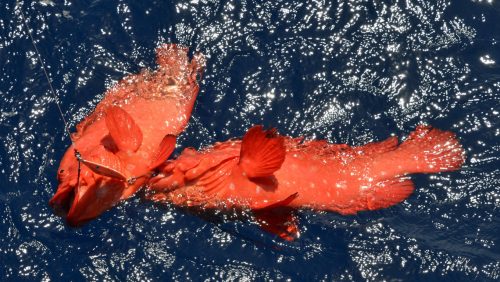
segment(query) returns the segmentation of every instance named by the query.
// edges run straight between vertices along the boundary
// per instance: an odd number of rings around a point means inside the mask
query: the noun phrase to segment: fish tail
[[[188,57],[188,51],[189,49],[185,46],[180,45],[176,44],[162,44],[156,49],[157,57],[157,64],[161,67],[170,67],[174,70],[180,71],[182,67],[183,68],[189,64]]]
[[[190,57],[188,52],[188,48],[184,46],[175,44],[163,44],[156,49],[157,55],[157,62],[159,67],[154,78],[160,86],[154,84],[154,89],[161,89],[158,95],[175,98],[179,103],[175,103],[178,109],[177,119],[175,122],[179,125],[181,130],[185,128],[189,119],[199,91],[199,82],[201,78],[204,66],[206,62],[204,57],[201,53],[197,52]],[[149,89],[145,89],[150,92],[155,93]]]
[[[156,49],[157,57],[157,63],[161,68],[165,68],[169,70],[171,75],[176,78],[179,78],[186,75],[189,82],[195,82],[198,75],[201,75],[206,63],[205,57],[199,52],[195,52],[191,58],[188,56],[189,49],[185,46],[174,44],[163,44]]]
[[[409,162],[410,167],[408,173],[433,173],[457,170],[462,166],[465,160],[465,155],[464,150],[460,144],[454,133],[433,128],[429,126],[419,125],[399,147],[396,151],[401,155],[401,159]]]
[[[453,132],[435,129],[429,126],[420,125],[411,133],[407,139],[394,150],[381,154],[374,159],[373,165],[373,169],[369,175],[378,180],[371,188],[367,190],[367,208],[373,210],[390,207],[403,201],[410,196],[414,189],[414,185],[410,179],[404,175],[415,173],[436,173],[457,170],[463,165],[465,158],[464,151]]]

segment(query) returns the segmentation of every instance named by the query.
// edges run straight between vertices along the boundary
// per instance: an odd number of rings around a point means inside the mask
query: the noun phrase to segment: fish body
[[[266,131],[260,126],[255,126],[249,130],[242,140],[232,140],[216,144],[203,150],[185,149],[177,159],[169,161],[160,169],[160,173],[148,181],[147,185],[153,200],[173,203],[180,206],[195,207],[223,210],[242,209],[249,209],[268,222],[277,221],[278,225],[293,219],[290,214],[281,219],[272,218],[273,210],[280,208],[296,209],[303,208],[336,212],[342,214],[354,214],[361,211],[387,208],[403,201],[413,192],[414,187],[407,175],[415,173],[433,173],[456,170],[464,163],[464,152],[453,133],[436,129],[426,126],[420,126],[400,145],[396,137],[391,137],[384,141],[357,147],[314,140],[306,141],[301,139],[280,136],[273,130]],[[298,230],[295,226],[288,224],[285,229],[275,226],[264,226],[267,230],[289,239],[294,235],[289,233]]]
[[[126,77],[108,91],[92,113],[77,125],[75,133],[71,136],[72,144],[67,150],[63,157],[58,170],[59,185],[56,193],[48,203],[62,214],[70,225],[80,225],[96,217],[122,200],[134,194],[146,181],[149,173],[166,160],[175,147],[176,136],[182,132],[187,124],[199,89],[196,77],[202,73],[203,57],[198,53],[190,61],[187,55],[187,48],[171,44],[165,44],[157,49],[157,61],[158,67],[155,71],[144,70],[140,73]]]

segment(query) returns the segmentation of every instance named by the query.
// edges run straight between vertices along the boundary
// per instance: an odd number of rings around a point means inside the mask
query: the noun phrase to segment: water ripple
[[[7,1],[0,10],[0,99],[0,134],[3,145],[0,150],[0,213],[2,225],[0,229],[1,276],[8,279],[61,280],[110,280],[155,281],[168,279],[183,280],[339,280],[498,280],[500,276],[498,229],[500,225],[497,214],[500,206],[499,125],[500,86],[497,18],[499,11],[494,1],[366,1],[362,0],[314,1],[222,1],[202,0],[141,3],[127,0],[78,2],[43,1],[27,2]],[[203,52],[208,60],[199,98],[187,131],[178,140],[183,147],[198,147],[242,135],[249,126],[260,123],[277,127],[282,134],[318,138],[355,145],[385,138],[393,133],[405,137],[417,124],[426,123],[456,132],[467,151],[467,163],[461,171],[430,176],[414,175],[416,191],[408,200],[394,208],[347,217],[329,213],[300,212],[301,239],[290,243],[279,241],[260,230],[253,222],[225,221],[210,222],[170,206],[156,206],[136,196],[81,229],[70,229],[46,205],[55,188],[56,166],[69,142],[26,31],[20,21],[19,12],[24,13],[33,32],[66,116],[73,127],[100,101],[105,90],[125,75],[154,65],[154,47],[164,42],[182,43]]]

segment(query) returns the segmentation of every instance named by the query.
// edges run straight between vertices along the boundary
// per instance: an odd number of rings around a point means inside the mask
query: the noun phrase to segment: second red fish
[[[435,173],[456,170],[464,163],[464,151],[452,132],[437,130],[427,126],[418,126],[401,145],[395,136],[384,141],[356,147],[340,144],[331,144],[324,141],[303,141],[302,139],[279,136],[274,130],[265,130],[260,126],[254,126],[245,135],[241,141],[226,141],[200,151],[185,149],[179,157],[163,166],[160,173],[149,181],[148,191],[152,192],[154,200],[173,203],[182,206],[221,210],[250,209],[261,224],[262,228],[289,240],[296,236],[298,231],[291,214],[281,210],[303,208],[337,212],[343,214],[354,214],[360,211],[386,208],[401,202],[408,198],[414,189],[413,183],[407,175],[415,173]]]

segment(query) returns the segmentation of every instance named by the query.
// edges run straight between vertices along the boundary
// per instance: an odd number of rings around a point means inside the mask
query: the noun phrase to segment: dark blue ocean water
[[[500,6],[497,0],[430,1],[420,0],[392,1],[341,0],[335,1],[227,1],[205,0],[177,1],[71,1],[40,0],[21,3],[2,1],[0,12],[0,280],[41,280],[45,281],[118,280],[142,281],[187,280],[306,280],[348,281],[352,280],[491,281],[500,280],[500,123]],[[236,221],[211,223],[168,205],[154,205],[136,196],[80,229],[68,228],[46,204],[55,191],[57,165],[69,142],[33,47],[19,13],[24,13],[49,72],[66,118],[73,126],[92,110],[107,88],[127,74],[138,72],[142,67],[154,67],[154,47],[163,42],[181,43],[203,52],[208,59],[199,97],[188,128],[179,141],[180,147],[192,146],[197,148],[243,134],[250,125],[261,124],[277,127],[280,133],[296,136],[301,135],[356,145],[385,138],[391,134],[406,135],[421,122],[456,132],[467,151],[467,162],[461,171],[430,176],[418,175],[413,177],[417,189],[409,199],[394,208],[351,216],[303,211],[299,213],[301,238],[289,244],[261,231],[254,223]]]

